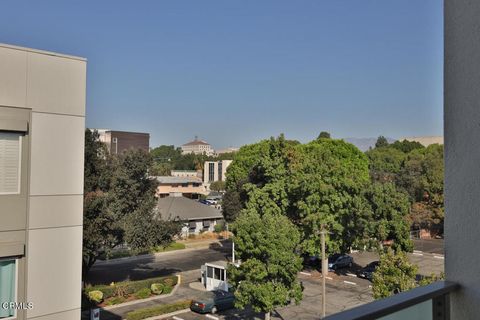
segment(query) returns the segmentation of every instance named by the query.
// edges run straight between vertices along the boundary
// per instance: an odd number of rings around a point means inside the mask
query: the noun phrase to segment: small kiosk
[[[224,261],[215,261],[217,262],[205,263],[201,268],[201,281],[207,291],[218,290],[228,291],[227,272],[227,268],[228,262]]]

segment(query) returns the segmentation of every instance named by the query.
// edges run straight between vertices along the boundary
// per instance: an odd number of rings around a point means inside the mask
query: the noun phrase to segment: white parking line
[[[433,255],[434,258],[440,259],[444,259],[444,256]]]
[[[300,272],[300,274],[307,275],[307,276],[311,276],[311,273],[303,272],[304,271]]]
[[[414,252],[411,254],[418,256],[423,256],[423,254],[422,253]]]
[[[346,273],[346,275],[352,277],[356,277],[356,275],[351,273]]]
[[[207,314],[206,317],[214,320],[219,320],[219,318],[209,314]]]
[[[342,281],[346,284],[355,285],[357,285],[357,283],[348,281],[343,280],[345,281]]]
[[[172,319],[177,320],[183,320],[185,319],[175,316],[173,316]]]
[[[413,253],[423,253],[423,251],[415,250],[413,250]]]

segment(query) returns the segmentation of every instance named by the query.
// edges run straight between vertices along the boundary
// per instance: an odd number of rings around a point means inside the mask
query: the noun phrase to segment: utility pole
[[[320,233],[321,235],[321,239],[322,261],[322,319],[325,318],[326,312],[326,277],[328,274],[328,260],[326,256],[325,243],[325,236],[326,232],[323,226],[322,225],[322,229]]]

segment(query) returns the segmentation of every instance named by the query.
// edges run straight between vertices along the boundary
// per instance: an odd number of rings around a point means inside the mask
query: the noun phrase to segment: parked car
[[[328,259],[328,270],[335,270],[340,268],[349,267],[353,266],[353,259],[351,256],[344,254],[333,254]],[[315,267],[321,269],[321,256],[315,256],[305,255],[303,258],[303,262],[304,266],[308,266]]]
[[[352,267],[353,263],[353,259],[351,256],[344,254],[335,254],[331,256],[330,256],[328,260],[328,266],[329,270],[336,270],[342,268],[348,267]]]
[[[235,297],[233,293],[220,290],[215,290],[205,294],[202,298],[196,300],[192,300],[190,307],[192,311],[204,314],[209,313],[215,314],[219,311],[230,309],[234,307]]]
[[[364,278],[371,281],[373,280],[373,274],[376,270],[379,265],[379,261],[374,261],[370,263],[365,267],[358,271],[357,276],[361,278]]]

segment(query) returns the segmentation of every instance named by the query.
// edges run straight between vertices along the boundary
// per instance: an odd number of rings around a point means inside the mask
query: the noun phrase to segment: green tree
[[[413,245],[409,237],[410,225],[407,217],[410,205],[407,194],[398,190],[393,183],[374,183],[366,193],[366,196],[372,209],[373,215],[369,224],[370,234],[370,238],[375,239],[380,243],[385,242],[393,242],[392,246],[395,250],[412,251]]]
[[[215,181],[210,184],[210,188],[213,192],[214,191],[220,192],[225,191],[226,187],[226,185],[225,181]]]
[[[380,263],[373,275],[373,283],[372,285],[373,295],[375,299],[380,299],[388,297],[400,292],[408,291],[416,287],[416,277],[418,269],[417,267],[409,262],[407,255],[403,252],[395,252],[389,249],[381,255]]]
[[[132,149],[122,153],[117,160],[117,164],[112,181],[111,198],[111,203],[109,207],[118,222],[122,227],[125,233],[125,241],[131,248],[137,252],[147,250],[155,246],[167,245],[171,242],[173,237],[179,233],[181,228],[179,222],[166,221],[156,214],[156,199],[155,195],[157,186],[156,180],[152,179],[149,174],[149,169],[152,163],[152,159],[151,155],[139,149]],[[171,232],[166,234],[166,230]]]
[[[285,306],[293,299],[298,304],[302,298],[302,287],[296,277],[302,266],[300,257],[294,253],[300,239],[299,233],[295,226],[291,223],[285,215],[281,215],[271,212],[263,212],[262,215],[254,209],[247,209],[240,214],[233,227],[237,256],[243,261],[239,267],[230,266],[229,273],[235,289],[236,307],[243,308],[251,305],[256,312],[265,312],[265,319],[270,319],[270,314],[276,307]]]
[[[85,132],[84,194],[83,219],[83,253],[82,268],[84,277],[100,255],[107,254],[117,245],[121,243],[123,236],[123,232],[118,226],[112,214],[108,209],[108,194],[110,181],[112,172],[111,167],[111,159],[106,150],[105,145],[98,140],[98,132],[87,129]]]
[[[320,133],[318,137],[318,139],[324,138],[325,139],[330,139],[331,137],[330,133],[325,131],[324,131],[320,132]]]
[[[371,177],[373,181],[380,182],[396,182],[398,176],[401,172],[406,155],[401,151],[395,148],[385,147],[368,150],[366,154],[369,160],[369,168]]]
[[[390,147],[394,148],[404,153],[408,153],[416,149],[423,149],[424,147],[421,143],[414,141],[409,141],[405,139],[402,141],[398,140],[391,144],[390,143]]]
[[[377,139],[376,143],[375,144],[375,148],[379,148],[386,147],[389,145],[388,140],[383,136],[379,136]]]
[[[367,236],[367,227],[371,213],[367,203],[363,197],[363,192],[370,184],[367,157],[354,146],[342,140],[326,139],[319,139],[303,145],[296,146],[296,154],[290,156],[289,172],[287,178],[289,198],[292,204],[292,209],[288,210],[291,219],[302,230],[302,248],[304,252],[311,254],[319,254],[320,242],[319,231],[324,225],[331,233],[327,240],[327,249],[330,253],[345,252],[364,243]]]

